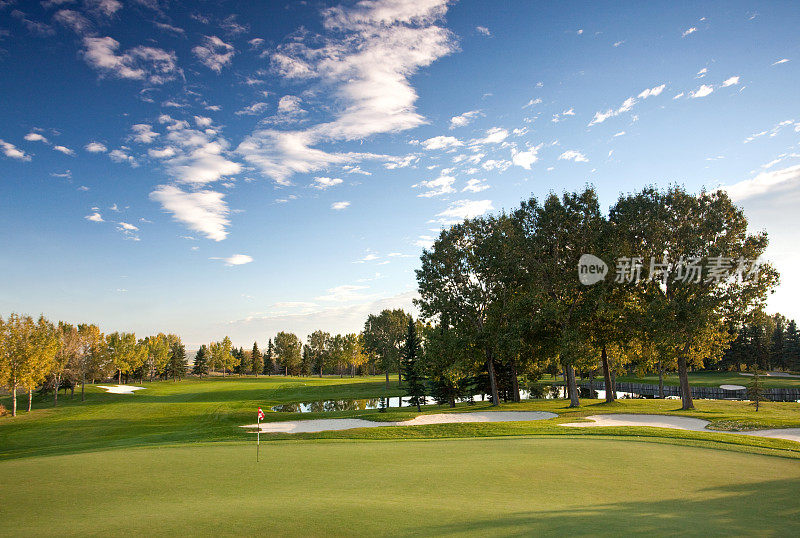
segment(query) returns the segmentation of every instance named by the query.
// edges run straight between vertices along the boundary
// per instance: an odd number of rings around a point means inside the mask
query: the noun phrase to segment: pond
[[[278,412],[290,412],[299,413],[343,411],[380,409],[382,407],[410,407],[410,396],[399,397],[362,399],[324,400],[284,404],[273,406],[272,410]],[[532,399],[556,399],[565,397],[565,388],[557,386],[537,386],[527,390],[520,390],[520,396],[523,400]],[[595,390],[591,391],[587,388],[579,388],[581,398],[605,398],[605,390]],[[635,393],[617,392],[617,398],[643,398]],[[473,402],[489,401],[490,397],[484,394],[471,397]],[[436,402],[431,398],[427,398],[428,405]]]

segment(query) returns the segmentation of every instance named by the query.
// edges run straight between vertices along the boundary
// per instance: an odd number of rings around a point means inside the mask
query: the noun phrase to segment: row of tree
[[[789,320],[780,314],[770,316],[760,313],[749,323],[744,324],[737,329],[729,348],[725,351],[721,363],[724,367],[739,371],[743,368],[748,369],[777,370],[800,370],[800,333],[794,320]]]
[[[137,340],[135,333],[115,332],[105,336],[95,324],[72,325],[64,322],[52,323],[43,316],[37,318],[11,313],[6,320],[0,317],[0,385],[7,387],[12,393],[12,417],[17,413],[17,391],[22,390],[28,392],[28,411],[32,408],[33,390],[52,391],[57,406],[59,389],[64,388],[74,390],[77,385],[81,385],[81,401],[85,399],[85,382],[117,376],[121,384],[123,379],[136,378],[151,381],[154,377],[179,379],[185,376],[187,368],[185,348],[178,336],[161,334]]]
[[[776,271],[767,264],[745,263],[760,259],[767,246],[767,233],[748,234],[746,216],[722,191],[694,195],[677,186],[662,191],[651,187],[619,198],[607,214],[602,213],[595,191],[588,187],[582,191],[549,196],[541,203],[533,197],[509,213],[471,219],[443,230],[431,248],[424,251],[417,275],[420,297],[417,304],[427,324],[423,332],[422,370],[439,393],[452,402],[467,391],[477,377],[497,405],[502,392],[519,401],[519,379],[563,371],[572,406],[579,405],[576,375],[603,371],[607,398],[614,399],[611,375],[623,365],[641,371],[677,371],[679,375],[683,409],[693,408],[687,370],[719,361],[732,342],[740,341],[728,353],[752,340],[750,330],[763,316],[764,300],[779,280]],[[584,254],[593,254],[613,267],[594,285],[584,285],[578,277],[579,262]],[[775,351],[780,355],[761,362],[765,366],[793,366],[791,352]],[[783,350],[790,348],[784,335]]]
[[[310,334],[305,345],[294,333],[280,332],[273,338],[269,339],[265,352],[261,352],[256,341],[250,350],[232,347],[230,339],[226,336],[222,341],[201,346],[196,355],[192,372],[202,377],[210,372],[221,372],[224,377],[228,373],[243,375],[317,375],[321,376],[325,373],[334,373],[342,376],[346,374],[354,376],[358,373],[368,373],[367,366],[374,366],[374,361],[370,364],[370,355],[364,344],[364,333],[340,334],[332,335],[319,329]]]

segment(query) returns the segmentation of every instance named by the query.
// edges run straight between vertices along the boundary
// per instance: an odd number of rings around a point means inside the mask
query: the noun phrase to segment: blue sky
[[[172,331],[194,346],[229,334],[241,346],[286,329],[304,335],[317,328],[338,332],[359,331],[367,314],[385,307],[411,307],[419,254],[443,226],[462,218],[515,207],[524,198],[595,184],[606,208],[620,195],[649,184],[681,183],[691,190],[724,186],[746,210],[754,229],[766,229],[772,238],[769,255],[784,279],[769,308],[800,319],[794,234],[800,223],[800,69],[800,4],[793,2],[629,3],[623,6],[592,2],[567,3],[372,0],[360,2],[193,2],[190,7],[163,0],[54,0],[35,2],[1,0],[0,5],[0,261],[0,312],[43,312],[53,319],[99,322],[104,330]]]

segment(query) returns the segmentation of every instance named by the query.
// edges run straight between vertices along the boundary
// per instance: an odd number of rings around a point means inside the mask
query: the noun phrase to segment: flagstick
[[[257,436],[257,463],[259,462],[259,458],[260,438],[260,412],[257,419],[258,423]]]

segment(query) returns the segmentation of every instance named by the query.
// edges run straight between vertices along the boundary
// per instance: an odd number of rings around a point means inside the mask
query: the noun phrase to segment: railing
[[[749,399],[746,389],[729,390],[716,387],[690,386],[692,397],[700,399],[725,399],[744,400]],[[659,397],[659,385],[624,382],[617,382],[614,389],[619,392],[627,392],[647,397]],[[777,401],[800,401],[800,388],[763,388],[764,400]],[[663,385],[663,396],[680,396],[680,386]],[[591,385],[594,390],[604,390],[604,384],[595,382]],[[589,388],[590,384],[586,382],[581,382],[580,387]]]

